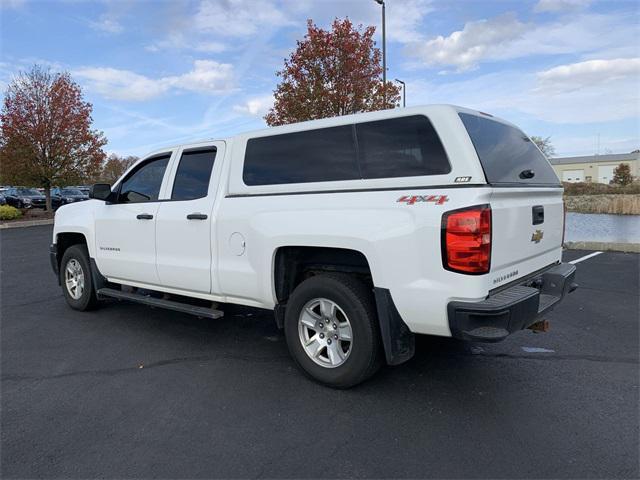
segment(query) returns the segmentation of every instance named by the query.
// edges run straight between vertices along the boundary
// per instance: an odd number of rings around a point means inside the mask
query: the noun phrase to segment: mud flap
[[[374,291],[381,335],[386,357],[387,364],[392,365],[398,365],[407,361],[412,358],[415,352],[415,337],[403,320],[398,312],[388,289],[374,287]]]

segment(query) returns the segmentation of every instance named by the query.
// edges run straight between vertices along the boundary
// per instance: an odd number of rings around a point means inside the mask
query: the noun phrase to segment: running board
[[[222,311],[204,307],[195,306],[184,303],[169,300],[161,299],[139,294],[125,292],[110,288],[102,288],[97,290],[97,295],[103,297],[108,297],[144,304],[153,307],[162,308],[189,314],[200,317],[215,319],[222,317],[225,313]]]

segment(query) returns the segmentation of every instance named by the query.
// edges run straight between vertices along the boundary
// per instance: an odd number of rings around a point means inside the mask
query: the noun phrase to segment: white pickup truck
[[[439,105],[366,113],[276,127],[219,140],[204,141],[160,149],[134,164],[115,185],[95,184],[89,201],[64,206],[57,211],[50,257],[69,306],[80,311],[94,307],[101,298],[113,297],[211,318],[222,317],[225,302],[273,310],[278,327],[283,328],[290,353],[300,368],[315,380],[334,387],[350,387],[369,377],[384,363],[395,365],[410,359],[414,352],[414,333],[492,342],[539,323],[542,315],[574,289],[575,266],[561,263],[564,216],[561,185],[549,163],[531,140],[514,125],[484,113],[447,105]]]

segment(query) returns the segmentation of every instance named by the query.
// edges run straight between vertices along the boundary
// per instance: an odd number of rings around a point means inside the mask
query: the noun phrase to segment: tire
[[[60,264],[60,283],[66,300],[69,306],[75,310],[84,311],[90,310],[96,307],[98,303],[91,273],[88,251],[86,245],[80,244],[75,244],[66,249]],[[75,289],[71,286],[75,277]],[[67,280],[72,280],[68,285]]]
[[[284,326],[286,340],[291,355],[298,366],[307,376],[325,385],[336,388],[347,388],[357,385],[372,376],[381,366],[383,357],[375,307],[372,292],[361,282],[347,275],[329,274],[313,276],[299,284],[291,295],[286,308]],[[333,319],[330,323],[325,322],[327,318]]]

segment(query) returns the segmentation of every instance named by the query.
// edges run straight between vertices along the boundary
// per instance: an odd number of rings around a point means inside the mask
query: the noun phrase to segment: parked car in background
[[[8,186],[0,186],[0,205],[6,205],[6,194],[7,190],[11,187]]]
[[[57,187],[52,190],[52,205],[54,209],[66,204],[87,200],[89,199],[88,192],[87,194],[83,193],[80,189],[71,187],[61,188]]]
[[[88,197],[90,190],[91,187],[89,186],[85,186],[82,185],[78,186],[69,186],[65,188],[71,189],[75,189],[79,190],[85,195]]]
[[[34,188],[20,187],[10,187],[5,194],[6,203],[17,208],[40,208],[44,209],[46,205],[46,200],[44,195]]]

